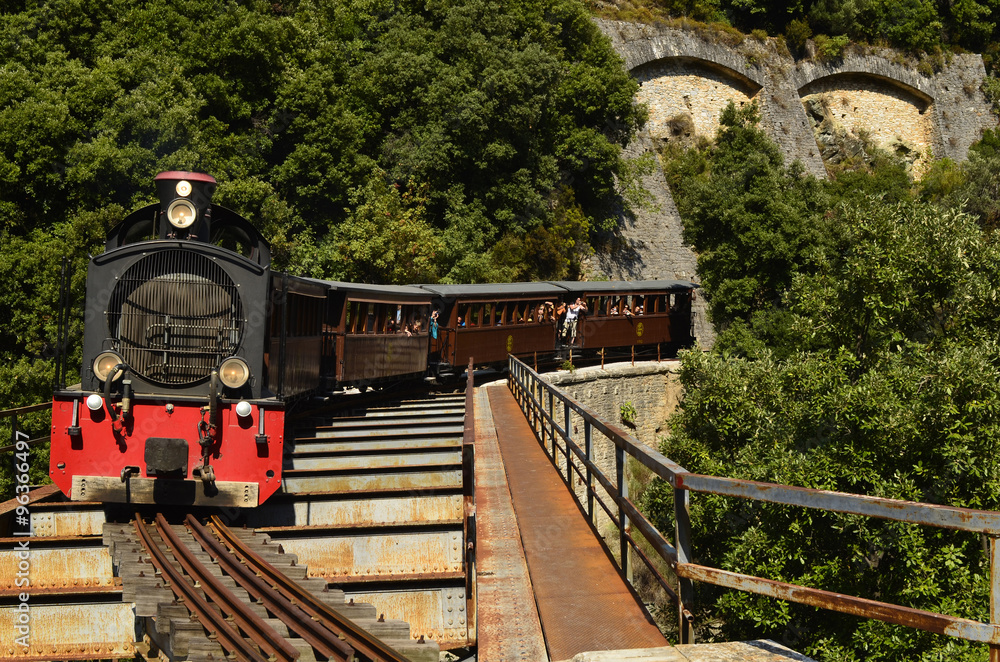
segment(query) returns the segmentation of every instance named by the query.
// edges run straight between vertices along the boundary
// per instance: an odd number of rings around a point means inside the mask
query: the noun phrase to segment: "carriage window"
[[[354,320],[352,330],[353,333],[363,333],[367,314],[367,311],[361,302],[353,302],[351,305],[354,312]]]

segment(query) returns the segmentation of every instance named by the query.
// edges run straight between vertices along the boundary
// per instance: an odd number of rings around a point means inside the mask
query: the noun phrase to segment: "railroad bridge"
[[[268,659],[436,660],[446,650],[452,659],[511,660],[783,661],[808,659],[771,641],[697,645],[690,611],[696,580],[988,643],[1000,643],[999,627],[696,565],[691,547],[689,500],[696,491],[980,532],[995,540],[1000,533],[998,514],[690,474],[552,385],[528,366],[511,358],[507,379],[476,387],[471,377],[464,394],[418,393],[391,401],[361,396],[295,419],[279,495],[257,509],[162,511],[66,500],[50,485],[0,507],[0,658],[30,660],[149,658],[179,660]],[[675,491],[675,529],[665,538],[629,501],[627,466],[633,460],[671,483]],[[668,602],[652,614],[631,581],[640,564]],[[16,443],[2,450],[12,454],[45,438],[19,442],[17,417],[28,409],[5,411]],[[608,540],[599,535],[602,516],[615,532]],[[660,628],[673,631],[677,646],[669,644]],[[993,568],[1000,568],[1000,554],[993,544]],[[603,448],[611,463],[595,461]],[[994,576],[993,606],[1000,593]]]

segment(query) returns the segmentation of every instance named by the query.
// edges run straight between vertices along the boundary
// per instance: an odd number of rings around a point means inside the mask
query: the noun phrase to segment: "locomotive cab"
[[[210,203],[217,182],[208,175],[190,172],[164,172],[155,177],[159,202],[132,213],[109,233],[105,252],[92,258],[88,272],[81,384],[54,394],[50,473],[54,482],[74,500],[241,506],[256,506],[280,486],[284,424],[283,401],[268,388],[269,317],[272,308],[270,250],[251,224],[230,210]]]

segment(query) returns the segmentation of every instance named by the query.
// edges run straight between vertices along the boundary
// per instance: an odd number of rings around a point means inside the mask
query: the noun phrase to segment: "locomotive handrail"
[[[619,531],[618,563],[623,575],[630,578],[629,549],[634,551],[678,605],[681,643],[693,643],[693,580],[701,582],[988,644],[991,662],[1000,658],[1000,512],[985,511],[690,473],[617,426],[607,422],[555,386],[545,382],[537,372],[510,355],[508,385],[553,463],[560,469],[560,460],[565,461],[565,480],[576,498],[581,499],[571,479],[575,471],[583,485],[587,503],[582,505],[593,527],[595,497]],[[988,537],[991,575],[990,624],[718,569],[692,563],[690,492],[701,492],[979,533]],[[627,454],[674,487],[675,545],[670,544],[630,501],[625,478]],[[592,433],[595,429],[615,446],[615,477],[612,481],[594,461]],[[629,524],[635,527],[676,574],[676,592],[629,533]],[[573,414],[583,421],[585,447],[582,451],[572,436],[577,430]],[[614,506],[605,505],[594,485],[595,478]],[[561,424],[554,413],[556,399],[562,406]]]

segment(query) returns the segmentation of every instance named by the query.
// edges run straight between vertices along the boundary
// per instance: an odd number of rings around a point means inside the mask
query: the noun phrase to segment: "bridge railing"
[[[515,358],[510,356],[508,386],[556,467],[565,459],[565,481],[572,487],[574,473],[585,488],[583,508],[594,525],[595,499],[619,531],[619,566],[624,576],[630,576],[629,549],[651,570],[654,577],[677,604],[681,643],[693,643],[693,581],[705,583],[989,644],[991,662],[1000,662],[1000,512],[975,510],[690,473],[658,452],[643,445],[633,435],[604,420],[559,389],[543,381],[539,374]],[[991,588],[990,597],[990,624],[699,565],[692,563],[690,501],[692,491],[979,533],[989,538]],[[628,455],[673,486],[675,508],[673,545],[646,519],[629,499],[625,468]],[[615,445],[615,475],[609,478],[594,460],[594,431]],[[676,574],[676,590],[662,574],[628,531],[631,524]],[[578,443],[579,421],[583,422],[583,447]],[[611,505],[600,498],[601,490],[610,497]]]
[[[33,412],[51,409],[52,401],[43,403],[15,408],[4,410],[0,410],[0,421],[5,421],[9,418],[10,432],[10,445],[0,446],[0,453],[15,450],[17,442],[26,443],[29,445],[35,445],[43,443],[48,443],[50,439],[49,435],[31,439],[26,439],[27,435],[22,431],[19,425],[19,418],[25,415]]]

